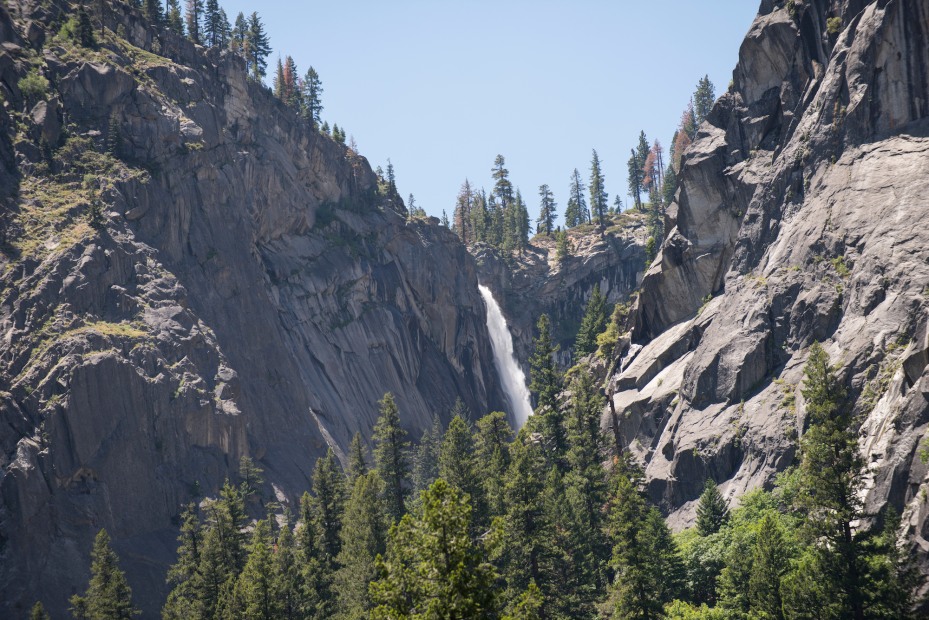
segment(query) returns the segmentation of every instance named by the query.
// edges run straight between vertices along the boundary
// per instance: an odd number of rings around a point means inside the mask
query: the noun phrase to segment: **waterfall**
[[[510,407],[510,413],[516,424],[516,429],[521,428],[532,414],[532,410],[529,391],[526,386],[525,376],[515,357],[512,338],[501,310],[487,286],[479,285],[480,294],[484,300],[487,311],[487,326],[490,335],[495,364]]]

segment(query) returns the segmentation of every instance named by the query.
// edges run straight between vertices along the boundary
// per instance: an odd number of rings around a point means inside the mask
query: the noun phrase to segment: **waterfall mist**
[[[518,429],[524,425],[532,413],[530,394],[526,384],[525,376],[515,357],[512,338],[501,310],[487,286],[479,285],[479,290],[485,303],[487,311],[487,326],[490,335],[495,364],[510,407],[510,413]]]

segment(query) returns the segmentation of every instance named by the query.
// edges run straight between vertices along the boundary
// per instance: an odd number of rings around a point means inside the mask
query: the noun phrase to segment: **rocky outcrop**
[[[469,248],[477,262],[480,281],[492,290],[504,313],[514,341],[514,351],[528,374],[528,359],[531,352],[536,322],[541,314],[548,314],[552,321],[555,342],[559,345],[558,361],[564,368],[572,364],[574,341],[588,301],[596,285],[610,304],[626,302],[641,281],[646,265],[646,243],[648,236],[645,214],[629,211],[614,217],[604,236],[588,225],[568,230],[571,254],[559,262],[554,238],[539,234],[531,240],[528,249],[522,254],[507,255],[482,242]]]
[[[921,223],[929,212],[929,47],[929,5],[924,2],[765,2],[742,47],[730,90],[720,99],[684,157],[681,186],[666,220],[667,238],[644,278],[634,315],[633,343],[610,385],[623,439],[646,465],[649,492],[668,512],[678,528],[689,523],[705,477],[713,477],[732,501],[749,488],[771,485],[775,474],[791,464],[804,423],[804,405],[799,388],[810,343],[820,341],[841,369],[861,426],[860,444],[867,457],[870,481],[866,499],[868,514],[877,515],[888,503],[904,511],[907,534],[920,549],[927,550],[926,467],[916,455],[929,423],[926,323],[929,318],[929,232]]]
[[[395,393],[404,423],[415,436],[436,414],[445,417],[459,396],[476,413],[502,408],[474,261],[453,234],[430,221],[408,222],[395,197],[383,196],[365,159],[317,131],[246,76],[238,56],[197,47],[185,39],[149,28],[129,5],[115,2],[107,19],[108,34],[97,49],[83,49],[49,31],[59,8],[23,1],[0,7],[0,145],[3,252],[0,258],[0,417],[0,617],[20,617],[40,597],[56,616],[64,613],[68,597],[86,585],[90,541],[101,526],[109,531],[145,617],[156,617],[164,598],[164,574],[173,558],[179,507],[201,494],[212,495],[246,454],[266,470],[267,494],[287,503],[308,488],[312,463],[330,444],[340,454],[357,430],[368,437],[383,392]],[[33,66],[49,82],[47,92],[26,98],[17,84]]]

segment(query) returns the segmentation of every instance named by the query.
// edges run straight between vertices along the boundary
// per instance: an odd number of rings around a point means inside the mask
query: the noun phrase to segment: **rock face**
[[[588,225],[568,231],[573,252],[562,261],[557,261],[554,237],[539,235],[532,239],[526,252],[521,255],[505,256],[487,244],[477,244],[469,249],[478,263],[479,279],[492,290],[506,317],[514,342],[514,350],[528,376],[528,363],[537,320],[545,312],[552,320],[555,341],[560,347],[557,360],[563,367],[571,364],[575,337],[594,287],[598,286],[609,303],[626,302],[641,281],[646,265],[645,247],[648,235],[644,214],[628,212],[616,217],[603,236]]]
[[[367,160],[316,131],[247,76],[237,56],[202,48],[164,31],[156,35],[127,4],[114,3],[104,43],[93,51],[50,36],[56,8],[26,1],[0,6],[0,184],[2,247],[0,258],[0,419],[0,617],[23,617],[38,598],[57,616],[64,615],[68,597],[86,587],[90,543],[99,527],[108,529],[145,617],[156,617],[164,598],[164,572],[173,559],[179,507],[200,494],[212,495],[247,454],[266,470],[267,493],[286,503],[308,489],[311,466],[330,444],[340,455],[356,430],[368,437],[383,393],[395,393],[404,423],[416,437],[436,413],[445,418],[458,396],[476,413],[502,408],[505,401],[496,378],[474,261],[452,233],[427,220],[407,223],[399,197],[382,195]],[[18,85],[32,65],[50,82],[45,93],[23,93]]]
[[[747,489],[772,484],[774,475],[792,463],[805,419],[799,387],[810,343],[820,341],[842,372],[861,426],[860,443],[868,462],[867,511],[874,516],[888,503],[903,513],[907,536],[921,550],[929,549],[925,495],[927,467],[916,455],[929,423],[929,343],[926,339],[929,302],[929,170],[929,2],[778,2],[765,1],[745,40],[730,90],[720,99],[684,157],[681,187],[667,217],[665,243],[645,276],[634,315],[633,344],[610,382],[622,440],[646,463],[649,492],[668,511],[678,528],[690,523],[705,477],[713,477],[732,501]]]

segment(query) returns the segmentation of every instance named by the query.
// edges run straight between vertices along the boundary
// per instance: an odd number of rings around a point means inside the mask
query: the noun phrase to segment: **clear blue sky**
[[[667,147],[681,114],[699,78],[708,73],[720,96],[729,84],[741,42],[756,13],[758,0],[652,0],[644,3],[621,0],[444,0],[301,2],[227,0],[221,3],[230,17],[258,9],[275,50],[269,60],[269,77],[279,56],[293,55],[301,75],[312,64],[323,82],[323,119],[345,128],[374,167],[393,161],[401,195],[415,194],[417,203],[435,216],[452,211],[459,186],[466,177],[476,186],[491,187],[490,169],[497,153],[504,154],[513,184],[520,187],[534,221],[538,213],[538,185],[548,183],[555,193],[559,215],[563,213],[571,173],[576,166],[587,179],[592,148],[596,148],[603,164],[611,204],[618,191],[626,204],[626,161],[641,129]]]

